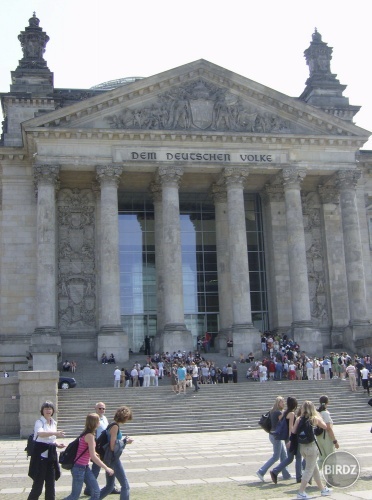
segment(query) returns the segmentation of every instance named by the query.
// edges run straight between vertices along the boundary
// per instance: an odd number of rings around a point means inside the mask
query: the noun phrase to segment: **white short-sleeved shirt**
[[[328,410],[323,410],[325,411],[320,412],[320,414],[322,418],[326,424],[333,424],[333,422],[331,418],[330,414]]]
[[[46,419],[42,416],[35,422],[34,431],[34,436],[37,436],[36,441],[48,444],[54,444],[56,441],[56,436],[54,435],[47,437],[39,437],[38,434],[40,432],[57,432],[57,424],[52,417],[49,426]],[[41,456],[47,458],[48,456],[48,450],[41,454]]]

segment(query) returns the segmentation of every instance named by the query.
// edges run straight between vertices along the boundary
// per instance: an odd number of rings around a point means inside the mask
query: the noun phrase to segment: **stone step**
[[[347,382],[325,381],[277,382],[268,382],[264,384],[245,382],[234,384],[203,385],[198,393],[194,394],[192,389],[188,389],[186,396],[172,394],[170,386],[145,388],[95,389],[75,389],[59,392],[59,404],[58,425],[71,437],[79,433],[84,426],[85,416],[93,410],[96,402],[102,400],[106,403],[108,420],[112,417],[116,408],[124,404],[132,408],[134,415],[134,421],[126,425],[127,434],[139,435],[164,433],[199,432],[210,432],[224,430],[259,429],[258,422],[260,415],[270,409],[278,393],[286,397],[287,393],[297,398],[300,405],[305,398],[317,402],[321,394],[327,394],[330,399],[332,416],[335,423],[340,424],[370,422],[370,408],[367,404],[368,396],[361,392],[351,393]]]

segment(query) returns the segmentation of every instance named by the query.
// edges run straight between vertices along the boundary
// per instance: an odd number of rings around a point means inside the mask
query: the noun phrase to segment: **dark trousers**
[[[369,395],[370,395],[369,384],[369,380],[367,379],[362,379],[362,383],[364,391],[365,390],[367,390],[368,394]]]
[[[31,491],[28,497],[28,500],[38,500],[42,492],[43,486],[45,481],[45,500],[55,500],[55,470],[52,462],[48,462],[47,458],[41,458],[39,470],[37,476],[34,481],[32,487]]]
[[[196,391],[200,389],[198,385],[198,377],[192,377],[192,383],[194,387],[194,391]]]

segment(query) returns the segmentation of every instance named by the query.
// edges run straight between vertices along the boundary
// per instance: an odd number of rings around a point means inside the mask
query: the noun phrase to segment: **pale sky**
[[[109,80],[131,76],[149,76],[200,59],[204,59],[293,97],[298,97],[304,89],[309,73],[303,53],[310,44],[315,26],[326,43],[334,49],[330,69],[347,88],[343,95],[349,98],[350,104],[363,106],[354,119],[356,125],[372,132],[372,94],[369,76],[371,70],[370,53],[372,46],[370,31],[372,12],[372,0],[357,0],[345,3],[338,0],[313,0],[309,2],[298,0],[232,0],[221,2],[213,0],[108,0],[0,0],[1,13],[0,24],[0,92],[9,92],[10,72],[15,70],[23,54],[17,37],[25,28],[34,11],[40,20],[40,25],[50,38],[44,56],[50,70],[54,72],[54,84],[56,88],[87,88]],[[372,138],[363,147],[372,150]]]

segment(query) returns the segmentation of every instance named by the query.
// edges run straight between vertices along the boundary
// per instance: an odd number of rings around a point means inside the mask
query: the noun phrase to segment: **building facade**
[[[305,56],[310,72],[303,94],[297,98],[289,97],[202,59],[148,78],[130,78],[87,89],[57,89],[43,55],[49,38],[34,15],[19,36],[23,57],[12,74],[10,90],[1,94],[4,119],[0,153],[0,342],[2,352],[8,356],[31,352],[36,368],[54,368],[59,355],[85,354],[99,357],[104,352],[114,352],[118,360],[127,361],[129,349],[137,353],[148,335],[155,349],[161,351],[192,350],[199,336],[211,332],[216,349],[226,349],[226,338],[233,337],[235,354],[259,350],[260,332],[268,329],[292,336],[305,351],[321,353],[324,348],[342,348],[366,352],[371,346],[371,267],[372,229],[371,178],[372,152],[360,151],[371,133],[352,123],[359,106],[352,106],[343,94],[345,88],[331,71],[332,50],[316,30]]]

